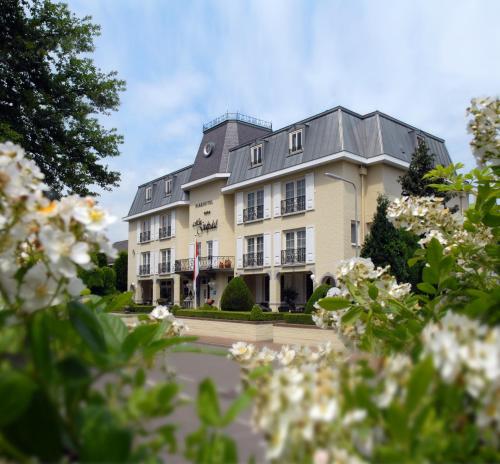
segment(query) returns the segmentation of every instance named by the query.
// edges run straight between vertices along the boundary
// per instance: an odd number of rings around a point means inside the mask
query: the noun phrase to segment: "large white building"
[[[296,305],[305,304],[315,282],[332,281],[332,272],[340,260],[354,256],[356,252],[356,233],[361,244],[369,228],[380,192],[391,197],[400,195],[399,176],[404,173],[420,140],[425,141],[439,164],[450,164],[450,158],[443,140],[377,111],[362,116],[340,106],[274,131],[269,123],[239,114],[226,114],[204,126],[202,138],[193,165],[146,182],[139,186],[126,220],[129,224],[128,250],[129,262],[128,282],[137,302],[156,304],[160,298],[163,303],[197,306],[212,298],[217,306],[224,288],[233,275],[244,277],[258,302],[267,302],[275,311],[286,295],[295,292]],[[200,273],[197,284],[197,302],[194,302],[193,273],[195,242],[198,247]],[[345,179],[337,180],[325,176],[326,171]],[[356,227],[356,203],[359,227]]]

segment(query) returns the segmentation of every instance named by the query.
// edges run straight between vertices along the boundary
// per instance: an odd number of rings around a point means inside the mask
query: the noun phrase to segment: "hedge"
[[[195,317],[215,319],[233,320],[252,321],[250,320],[267,321],[274,321],[283,320],[283,313],[277,313],[269,312],[260,314],[258,318],[251,319],[251,312],[233,311],[225,311],[217,310],[213,311],[197,310],[182,309],[175,312],[176,317]]]
[[[227,285],[224,290],[221,298],[220,305],[221,309],[225,311],[234,311],[239,312],[246,311],[250,311],[254,305],[254,298],[249,288],[243,278],[238,276],[233,278]]]
[[[149,313],[153,310],[154,306],[152,305],[133,305],[126,308],[127,312],[138,313]]]
[[[284,317],[284,321],[287,323],[294,324],[299,324],[314,325],[314,321],[312,320],[312,316],[311,314],[299,313],[282,313]]]

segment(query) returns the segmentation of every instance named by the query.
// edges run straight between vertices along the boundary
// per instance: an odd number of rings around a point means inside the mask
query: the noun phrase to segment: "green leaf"
[[[144,357],[151,357],[159,351],[163,350],[169,347],[185,343],[197,341],[197,337],[193,336],[179,337],[181,336],[173,336],[171,337],[152,341],[149,345],[144,348]]]
[[[432,268],[426,266],[426,267],[423,268],[422,275],[424,282],[431,284],[437,284],[439,281],[439,275],[438,271]]]
[[[123,343],[122,348],[122,352],[126,358],[130,358],[135,352],[139,347],[145,346],[149,344],[153,338],[156,332],[157,328],[157,324],[149,324],[145,325],[140,325],[135,328],[132,332],[128,334]]]
[[[413,369],[408,385],[406,400],[406,407],[408,411],[414,411],[426,395],[433,377],[434,369],[431,357],[429,357],[418,363]]]
[[[443,247],[436,238],[432,238],[427,248],[426,253],[427,262],[429,263],[430,267],[437,270],[443,255]]]
[[[57,368],[64,382],[72,386],[77,385],[81,385],[86,383],[90,383],[91,379],[90,372],[86,365],[85,365],[81,359],[76,356],[68,356],[57,363]]]
[[[23,373],[9,370],[0,372],[0,427],[7,425],[21,415],[27,408],[31,400],[33,393],[37,388],[35,383],[28,376]]]
[[[112,297],[112,299],[106,304],[105,311],[108,312],[112,312],[120,310],[132,304],[132,300],[133,292],[124,292]]]
[[[31,346],[31,351],[34,363],[39,374],[46,382],[49,382],[53,371],[52,356],[50,348],[50,341],[48,325],[46,318],[48,317],[46,311],[38,311],[33,316],[30,322],[29,330]]]
[[[221,419],[218,398],[214,383],[209,379],[204,379],[199,386],[197,401],[197,409],[198,415],[204,425],[213,426],[219,426]]]
[[[112,315],[105,313],[98,313],[97,317],[102,327],[107,346],[111,348],[112,350],[117,351],[120,349],[124,341],[128,334],[128,330],[125,324],[119,316]]]
[[[351,308],[343,315],[341,320],[343,324],[349,324],[355,321],[363,312],[363,308],[359,306],[356,306]]]
[[[231,423],[236,417],[238,415],[251,404],[252,396],[249,391],[245,391],[240,394],[231,404],[223,416],[221,421],[221,425],[225,427]]]
[[[72,301],[68,305],[70,321],[73,327],[91,350],[96,353],[101,354],[106,352],[106,344],[102,328],[94,313],[91,310],[81,303],[76,301]]]
[[[426,282],[421,283],[417,284],[417,288],[423,292],[428,294],[432,294],[432,295],[436,294],[436,289],[430,284]]]
[[[349,307],[352,303],[350,301],[344,298],[338,297],[328,297],[318,300],[318,304],[324,309],[330,311],[334,311],[345,308]]]
[[[378,296],[379,291],[377,287],[375,285],[371,284],[370,284],[368,288],[368,293],[370,297],[372,300],[376,300]]]

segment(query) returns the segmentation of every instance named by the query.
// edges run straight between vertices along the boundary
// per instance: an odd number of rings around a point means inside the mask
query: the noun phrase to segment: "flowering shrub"
[[[260,391],[254,402],[253,424],[264,433],[268,444],[268,457],[277,462],[380,462],[395,461],[437,462],[500,461],[500,281],[498,271],[500,211],[499,205],[500,103],[498,99],[473,100],[469,113],[474,117],[468,128],[475,135],[471,145],[480,167],[467,174],[456,173],[462,165],[439,166],[427,175],[429,179],[445,179],[446,183],[433,185],[437,189],[463,195],[472,194],[476,202],[462,214],[452,214],[440,198],[400,198],[389,206],[388,213],[395,224],[421,236],[420,247],[410,264],[421,262],[424,266],[418,294],[413,294],[409,285],[396,283],[388,268],[375,267],[370,260],[356,258],[340,263],[335,272],[337,287],[331,288],[326,297],[318,301],[313,318],[318,326],[336,331],[348,349],[338,353],[330,346],[314,349],[285,347],[276,352],[242,343],[233,345],[229,355],[241,364],[244,383]]]
[[[0,145],[0,460],[20,462],[34,461],[151,462],[168,452],[176,452],[175,424],[168,417],[182,400],[179,395],[180,387],[162,359],[155,356],[169,347],[194,339],[180,336],[186,328],[164,307],[157,307],[150,314],[147,323],[142,323],[129,330],[120,318],[109,313],[131,305],[131,294],[110,295],[102,298],[88,293],[78,276],[79,271],[91,269],[90,253],[102,252],[111,255],[113,250],[103,232],[112,219],[89,198],[70,196],[54,202],[46,198],[42,175],[36,164],[26,158],[20,147],[8,143]],[[237,462],[236,446],[222,431],[248,402],[248,395],[244,392],[224,415],[218,408],[215,388],[211,381],[207,380],[200,385],[197,402],[200,413],[200,430],[187,440],[186,455],[197,462],[201,454],[214,462]],[[154,381],[147,376],[154,360],[155,368],[161,371]]]

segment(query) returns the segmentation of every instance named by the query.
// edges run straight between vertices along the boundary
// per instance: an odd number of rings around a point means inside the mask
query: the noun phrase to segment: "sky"
[[[237,111],[272,122],[276,129],[340,104],[361,114],[379,110],[444,139],[454,162],[464,162],[468,169],[474,167],[466,126],[465,110],[471,97],[500,94],[500,0],[407,1],[235,0],[192,1],[187,0],[68,0],[70,8],[77,16],[91,15],[94,22],[101,25],[101,36],[96,39],[95,64],[105,72],[115,70],[128,85],[121,97],[120,110],[101,120],[106,127],[115,127],[124,137],[120,157],[106,160],[110,167],[121,172],[121,184],[111,192],[102,192],[98,201],[118,219],[108,230],[112,241],[127,239],[127,224],[121,220],[128,212],[138,185],[192,163],[202,136],[202,125],[227,111]]]

